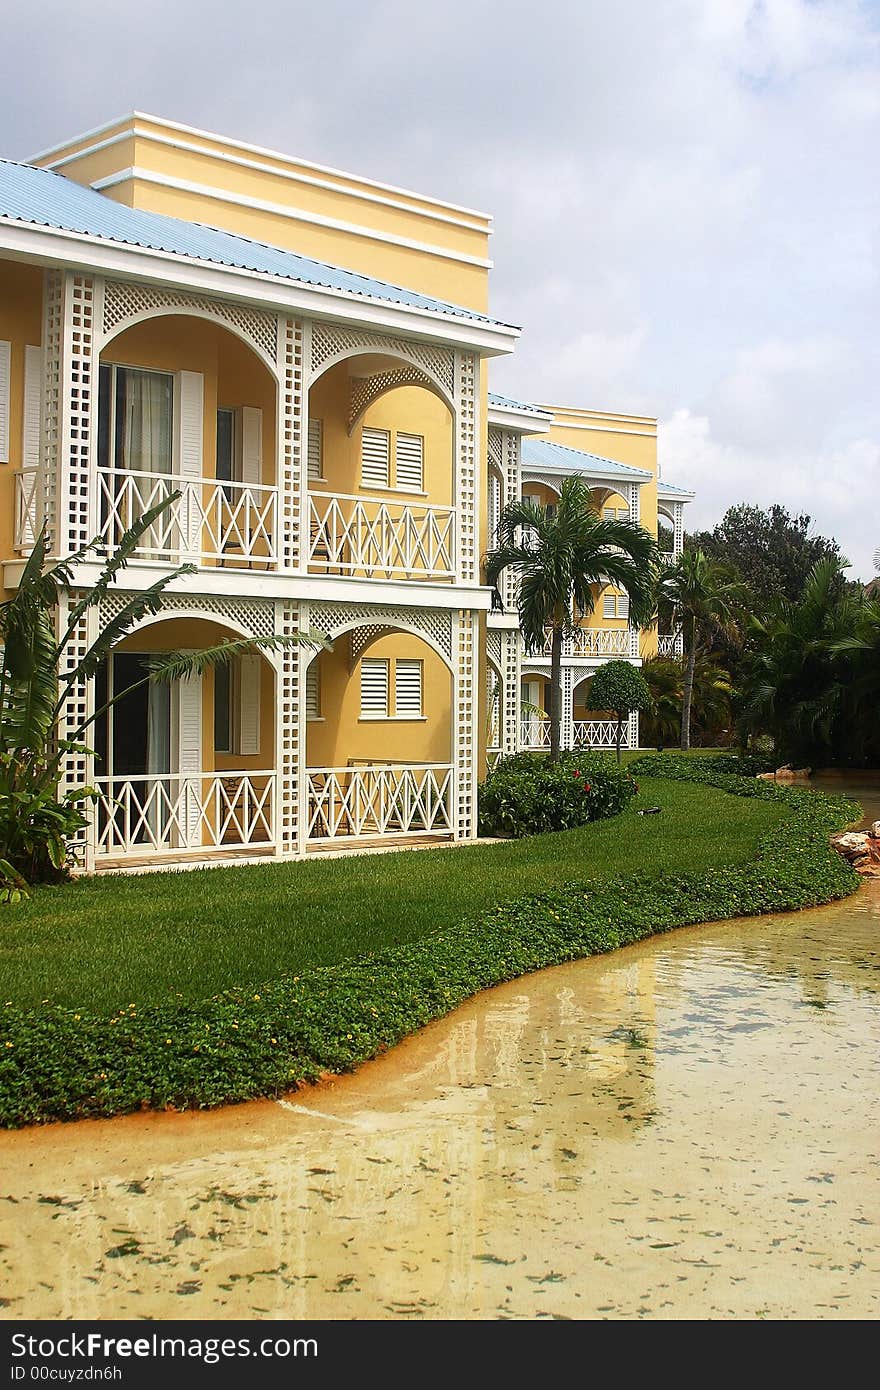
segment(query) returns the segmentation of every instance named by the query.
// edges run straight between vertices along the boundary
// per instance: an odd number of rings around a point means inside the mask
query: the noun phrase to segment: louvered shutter
[[[310,418],[308,424],[308,446],[307,465],[308,479],[313,480],[321,480],[323,476],[323,420]]]
[[[396,487],[402,490],[423,491],[423,464],[424,442],[422,436],[398,432],[396,436],[395,454],[396,464]]]
[[[259,485],[262,480],[262,428],[263,414],[261,410],[251,407],[241,407],[241,482],[247,485]]]
[[[415,718],[422,716],[422,670],[423,664],[421,660],[397,659],[395,671],[395,714],[399,717]]]
[[[629,597],[625,594],[621,594],[617,596],[617,616],[621,618],[628,618],[629,614]]]
[[[181,777],[180,792],[183,802],[181,824],[186,846],[192,846],[201,843],[201,742],[202,686],[200,675],[176,681],[175,695],[177,734],[177,770]]]
[[[488,491],[488,537],[490,546],[494,546],[497,541],[497,534],[500,517],[500,500],[501,486],[499,478],[494,473],[490,473]]]
[[[316,657],[307,668],[306,679],[306,719],[320,719],[320,688],[318,658]]]
[[[188,371],[180,371],[177,376],[176,443],[176,458],[177,472],[188,480],[201,479],[203,471],[203,424],[204,380],[202,374]],[[201,551],[201,519],[190,490],[179,501],[182,531],[188,554],[197,560]]]
[[[364,427],[362,433],[361,476],[362,485],[369,487],[387,487],[389,482],[390,438],[388,431]]]
[[[9,463],[9,438],[11,354],[11,343],[7,341],[0,341],[0,463]]]
[[[387,659],[364,658],[361,662],[361,705],[360,712],[362,718],[388,718],[389,663]]]
[[[23,501],[19,514],[17,543],[21,548],[32,549],[36,536],[36,531],[41,522],[41,503],[37,475],[40,464],[42,405],[42,370],[43,356],[41,348],[29,345],[25,349],[25,368],[22,436],[22,470],[29,473],[30,477],[22,480],[24,490],[22,495]]]
[[[606,618],[612,618],[616,617],[615,598],[614,594],[605,594],[603,597],[603,616]]]
[[[260,704],[261,682],[261,660],[257,654],[248,654],[238,657],[238,752],[244,755],[254,756],[260,753]]]

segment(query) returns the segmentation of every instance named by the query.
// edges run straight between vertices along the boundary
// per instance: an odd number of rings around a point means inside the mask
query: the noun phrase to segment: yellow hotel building
[[[490,219],[486,214],[136,112],[21,163],[0,160],[0,558],[4,594],[14,591],[35,536],[45,523],[53,556],[68,556],[98,536],[99,554],[76,566],[73,594],[95,585],[101,561],[136,517],[172,493],[179,494],[144,536],[134,561],[75,633],[71,657],[79,657],[120,610],[120,593],[146,589],[181,563],[191,567],[165,590],[160,612],[120,639],[99,675],[76,692],[77,714],[92,712],[140,681],[151,651],[212,646],[222,639],[319,632],[332,646],[287,645],[171,686],[140,686],[95,723],[92,754],[67,759],[65,782],[95,786],[100,797],[81,857],[85,870],[303,854],[368,842],[475,837],[477,781],[498,755],[546,742],[545,692],[550,656],[522,649],[511,575],[496,596],[483,583],[482,562],[503,505],[525,492],[551,505],[565,474],[587,475],[603,507],[628,513],[656,534],[659,513],[671,524],[673,550],[681,549],[683,507],[693,494],[658,481],[654,419],[521,403],[488,392],[488,362],[513,350],[520,330],[489,314]],[[564,657],[566,746],[608,744],[610,724],[585,714],[584,687],[598,663],[620,655],[638,664],[658,640],[630,626],[623,597],[606,588]]]

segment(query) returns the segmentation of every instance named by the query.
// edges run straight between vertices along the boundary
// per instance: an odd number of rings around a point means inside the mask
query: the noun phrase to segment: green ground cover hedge
[[[636,873],[595,882],[570,882],[496,906],[460,924],[374,954],[274,980],[258,989],[234,989],[198,1002],[122,1009],[111,1019],[52,1005],[36,1008],[5,1007],[0,1015],[0,1124],[9,1127],[52,1120],[117,1114],[145,1107],[205,1107],[282,1093],[325,1072],[343,1072],[374,1056],[483,989],[541,968],[615,949],[678,926],[735,916],[808,907],[844,896],[858,887],[859,877],[828,845],[829,834],[858,818],[859,807],[844,798],[748,780],[712,769],[711,759],[687,759],[664,753],[630,763],[632,774],[707,783],[738,796],[780,800],[793,812],[764,837],[753,862],[740,866],[659,875]]]

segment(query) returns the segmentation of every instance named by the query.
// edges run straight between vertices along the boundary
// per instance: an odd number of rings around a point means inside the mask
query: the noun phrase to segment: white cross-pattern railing
[[[430,506],[426,504],[368,499],[353,495],[315,492],[309,495],[309,566],[310,570],[374,578],[452,579],[455,571],[455,512],[453,508]]]
[[[548,719],[533,718],[520,722],[520,748],[527,750],[550,749],[550,723]]]
[[[487,749],[487,766],[490,771],[496,766],[503,756],[503,749],[499,747],[491,747]]]
[[[658,634],[658,655],[662,657],[672,657],[683,654],[683,634],[680,630],[669,634]]]
[[[574,721],[573,732],[574,747],[607,748],[616,748],[617,732],[617,720],[591,720],[589,721]],[[629,722],[624,721],[621,731],[621,749],[629,748]]]
[[[40,486],[41,473],[39,469],[24,469],[15,475],[15,526],[14,545],[16,550],[22,553],[28,553],[33,549],[34,541],[42,526],[43,514]]]
[[[373,764],[359,767],[311,768],[306,772],[308,809],[307,838],[312,843],[384,836],[451,835],[454,830],[453,807],[453,767],[445,764]]]
[[[273,567],[277,559],[277,531],[278,499],[277,488],[248,483],[186,478],[179,475],[101,468],[97,469],[97,533],[110,550],[116,547],[125,531],[149,509],[176,492],[180,493],[142,536],[134,555],[171,563],[206,560],[230,565],[240,561],[259,562],[261,568]]]
[[[613,629],[609,628],[579,628],[574,632],[563,636],[562,656],[584,657],[625,656],[630,655],[630,632],[628,628]],[[547,656],[551,655],[552,633],[547,631],[541,654]]]
[[[249,846],[271,847],[274,839],[275,774],[271,771],[249,771],[159,775],[128,779],[101,777],[93,782],[99,796],[92,812],[97,857],[140,857],[158,852],[181,851],[209,852]]]

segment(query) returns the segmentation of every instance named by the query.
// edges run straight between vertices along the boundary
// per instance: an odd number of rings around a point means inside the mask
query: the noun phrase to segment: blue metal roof
[[[694,497],[694,490],[675,485],[668,482],[664,479],[658,479],[658,493],[668,492],[683,495],[689,497]]]
[[[488,396],[488,405],[533,414],[538,418],[546,417],[549,421],[552,417],[551,413],[536,405],[515,400],[489,391]]]
[[[529,437],[522,441],[522,467],[539,472],[544,467],[569,469],[573,473],[600,473],[604,476],[618,476],[635,481],[639,479],[649,480],[653,475],[648,471],[540,438]]]
[[[263,274],[318,287],[496,326],[508,326],[474,311],[223,230],[125,206],[55,172],[7,160],[0,160],[0,218],[46,227],[108,241]]]

